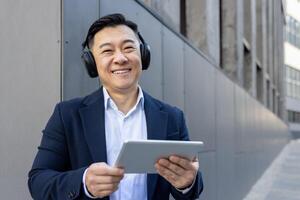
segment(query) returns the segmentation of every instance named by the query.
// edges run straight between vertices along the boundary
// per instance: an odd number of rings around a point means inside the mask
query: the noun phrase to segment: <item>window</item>
[[[288,110],[288,121],[294,123],[300,123],[300,112]]]
[[[286,66],[286,76],[287,92],[287,96],[292,97],[290,98],[300,99],[300,70],[295,69],[289,66]]]
[[[291,16],[287,16],[286,19],[287,21],[285,29],[286,35],[286,41],[290,43],[295,46],[295,47],[300,48],[300,22],[298,21],[292,17]]]
[[[217,1],[218,4],[209,0],[135,0],[142,3],[153,13],[158,17],[161,22],[162,22],[174,31],[181,34],[186,37],[193,46],[199,49],[208,56],[214,60],[218,63],[220,62],[220,22],[220,18],[219,14],[220,10],[216,10],[216,8],[220,8],[219,3],[221,2]]]

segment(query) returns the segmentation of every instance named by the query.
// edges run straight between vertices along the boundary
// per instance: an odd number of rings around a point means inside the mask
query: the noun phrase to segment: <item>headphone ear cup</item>
[[[145,43],[141,43],[140,46],[141,56],[142,66],[142,70],[147,70],[149,67],[151,58],[150,47],[149,45]]]
[[[98,73],[95,61],[93,56],[91,52],[89,51],[91,50],[87,50],[83,51],[81,58],[85,66],[88,73],[91,78],[94,78],[98,76]]]

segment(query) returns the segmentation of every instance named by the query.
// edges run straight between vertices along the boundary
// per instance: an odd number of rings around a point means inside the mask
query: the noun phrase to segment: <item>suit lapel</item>
[[[88,146],[94,162],[107,162],[105,130],[104,105],[104,100],[103,96],[102,87],[92,94],[87,97],[84,101],[85,106],[79,109],[79,111],[82,122],[83,129]],[[161,111],[161,105],[157,104],[152,99],[148,94],[144,92],[145,104],[144,104],[147,127],[147,139],[158,139],[162,140],[166,139],[167,131],[167,127],[168,113]],[[147,194],[148,200],[151,200],[156,187],[158,175],[156,174],[147,174]]]
[[[167,129],[167,124],[168,116],[166,112],[161,111],[161,106],[157,104],[155,104],[149,95],[144,92],[145,104],[144,103],[145,109],[145,113],[147,125],[147,129],[148,139],[158,139],[162,140],[166,139]],[[148,174],[147,177],[147,194],[148,200],[151,200],[156,187],[158,176],[157,174]]]
[[[85,107],[83,107],[79,110],[80,116],[82,121],[83,129],[88,146],[94,162],[107,162],[106,146],[105,131],[104,105],[102,87],[92,94],[87,97],[84,101]]]

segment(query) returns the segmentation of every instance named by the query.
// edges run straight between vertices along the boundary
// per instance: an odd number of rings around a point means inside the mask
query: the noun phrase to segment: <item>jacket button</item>
[[[71,199],[75,197],[76,193],[77,192],[72,191],[68,193],[68,198]]]

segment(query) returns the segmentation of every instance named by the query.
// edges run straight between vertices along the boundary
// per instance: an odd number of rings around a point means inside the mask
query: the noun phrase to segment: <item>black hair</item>
[[[132,29],[135,34],[138,35],[138,28],[137,24],[131,21],[126,19],[123,15],[119,13],[114,13],[116,14],[112,14],[104,16],[95,21],[90,27],[87,34],[85,41],[82,44],[83,50],[85,47],[89,48],[89,45],[96,33],[103,29],[107,27],[114,27],[118,25],[125,25]]]

